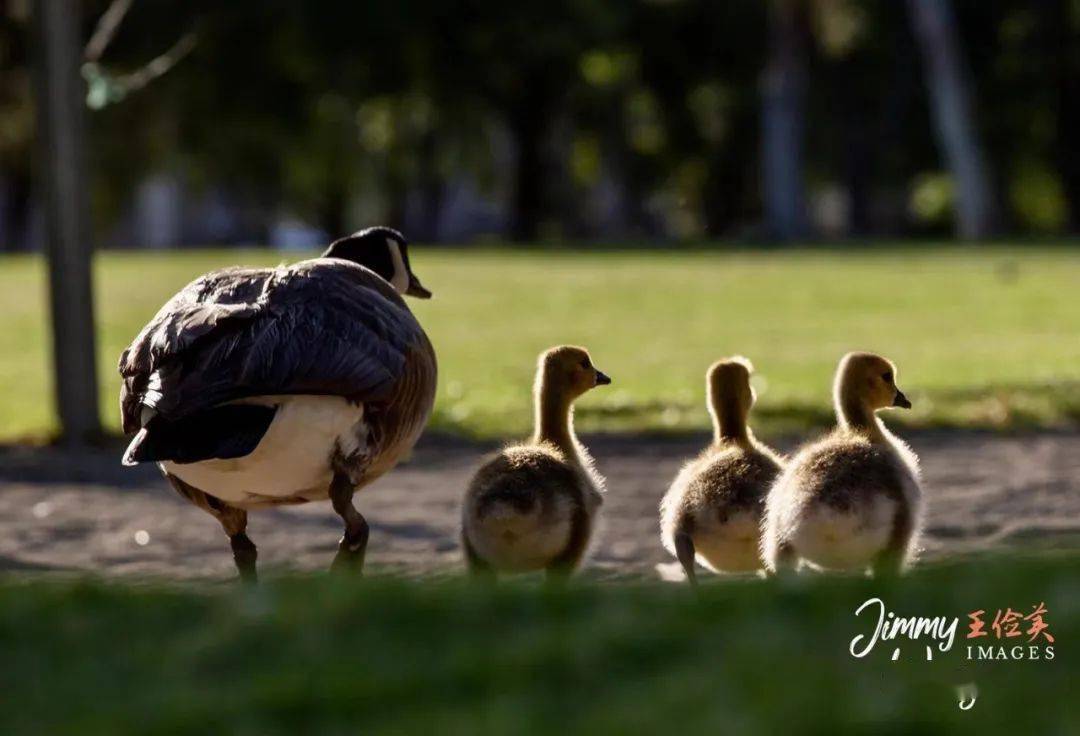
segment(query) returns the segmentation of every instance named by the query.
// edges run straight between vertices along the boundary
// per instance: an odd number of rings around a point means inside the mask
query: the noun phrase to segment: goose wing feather
[[[188,285],[168,302],[121,356],[119,369],[125,383],[120,398],[125,431],[135,431],[140,425],[140,411],[145,405],[170,420],[232,400],[259,395],[298,394],[342,395],[357,401],[376,401],[386,398],[401,375],[408,351],[423,342],[422,330],[398,294],[382,279],[362,266],[335,259],[316,259],[277,269],[227,269],[207,274]]]

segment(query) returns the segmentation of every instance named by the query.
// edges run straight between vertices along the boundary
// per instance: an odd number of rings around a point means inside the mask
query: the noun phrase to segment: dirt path
[[[109,576],[232,577],[233,567],[226,539],[213,519],[177,496],[152,468],[121,469],[118,448],[79,454],[50,449],[0,448],[0,571],[87,571]],[[928,505],[923,559],[971,554],[990,549],[1080,549],[1080,433],[1042,433],[1007,436],[984,433],[932,431],[906,435],[924,463]],[[369,570],[415,575],[454,571],[460,568],[457,534],[459,496],[470,472],[489,447],[444,439],[423,440],[411,460],[358,496],[358,506],[372,525],[368,557]],[[681,463],[699,450],[705,439],[586,438],[609,485],[600,538],[588,568],[596,577],[656,576],[655,564],[670,561],[658,542],[657,503]],[[329,564],[342,528],[326,503],[254,514],[249,532],[259,547],[263,570],[319,570]]]

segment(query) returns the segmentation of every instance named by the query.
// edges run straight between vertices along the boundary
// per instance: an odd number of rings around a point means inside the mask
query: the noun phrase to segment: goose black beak
[[[432,292],[422,286],[419,280],[414,274],[410,273],[409,276],[409,284],[406,290],[406,294],[415,298],[426,299],[430,299],[432,296]]]
[[[893,407],[908,409],[912,408],[912,405],[909,399],[898,389],[894,398]]]
[[[612,383],[611,378],[605,374],[601,371],[597,370],[596,373],[596,385],[608,385]]]

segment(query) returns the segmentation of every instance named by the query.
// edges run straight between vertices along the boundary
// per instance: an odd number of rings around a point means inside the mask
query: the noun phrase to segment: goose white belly
[[[236,402],[278,406],[275,417],[254,451],[243,457],[232,459],[217,459],[188,464],[179,464],[168,461],[161,463],[162,469],[192,486],[233,505],[247,508],[291,501],[315,500],[327,497],[332,476],[331,457],[338,447],[345,455],[364,450],[367,435],[363,405],[352,404],[342,397],[297,395],[288,396],[256,397]]]

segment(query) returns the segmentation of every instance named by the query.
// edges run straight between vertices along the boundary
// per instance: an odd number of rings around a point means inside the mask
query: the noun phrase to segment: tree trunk
[[[33,8],[38,47],[36,98],[38,109],[38,136],[41,153],[52,327],[55,397],[61,428],[61,438],[67,443],[80,444],[100,435],[91,272],[91,245],[83,134],[85,86],[80,76],[82,47],[79,30],[80,4],[67,0],[37,0]]]
[[[974,121],[968,72],[961,57],[960,46],[951,5],[947,0],[907,0],[914,33],[920,48],[930,97],[930,106],[938,144],[953,178],[956,191],[957,233],[960,237],[974,239],[990,236],[997,230],[990,177],[979,135]]]
[[[806,231],[804,168],[805,98],[807,77],[805,8],[801,0],[774,0],[770,6],[769,50],[762,82],[762,191],[766,227],[772,237],[782,240],[790,240],[804,236]]]

